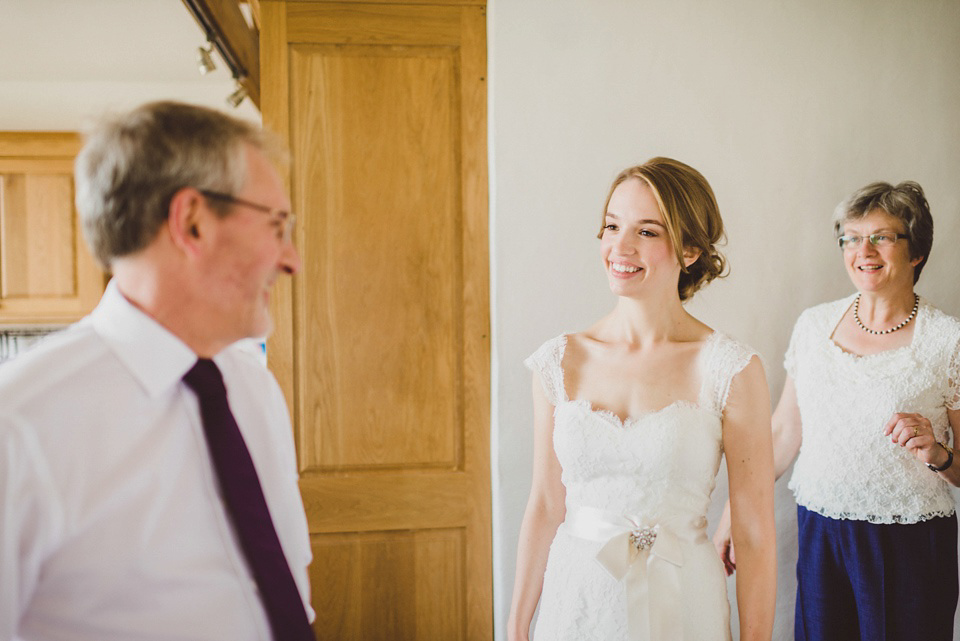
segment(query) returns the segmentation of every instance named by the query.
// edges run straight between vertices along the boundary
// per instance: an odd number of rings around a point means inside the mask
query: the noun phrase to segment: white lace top
[[[949,444],[951,435],[946,409],[960,409],[960,320],[938,310],[921,298],[911,346],[860,357],[844,351],[830,337],[853,300],[854,296],[806,309],[797,320],[785,358],[785,368],[795,382],[802,423],[802,444],[790,483],[798,504],[827,517],[868,521],[872,523],[911,523],[953,514],[956,508],[946,482],[882,433],[882,428],[895,412],[919,413],[930,420],[937,439]]]

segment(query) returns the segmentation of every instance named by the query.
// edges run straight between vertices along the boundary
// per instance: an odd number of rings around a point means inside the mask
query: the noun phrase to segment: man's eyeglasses
[[[278,226],[278,238],[284,243],[292,242],[293,230],[296,220],[296,216],[291,212],[266,206],[235,197],[231,195],[219,192],[209,190],[199,189],[198,191],[208,199],[217,200],[237,205],[244,206],[269,215]]]
[[[867,239],[872,246],[880,248],[893,246],[899,239],[908,239],[909,235],[897,233],[879,233],[866,236],[847,235],[839,236],[838,241],[839,246],[842,250],[851,249],[856,249],[860,247],[864,239]]]

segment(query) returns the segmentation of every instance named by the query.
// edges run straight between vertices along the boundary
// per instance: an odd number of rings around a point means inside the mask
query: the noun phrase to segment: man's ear
[[[702,253],[700,249],[688,247],[684,249],[683,254],[684,263],[685,267],[689,267],[698,260]]]
[[[206,216],[210,213],[206,210],[203,196],[197,190],[191,187],[186,187],[176,191],[170,201],[167,224],[168,232],[175,246],[193,255],[198,250],[206,229],[204,223]]]

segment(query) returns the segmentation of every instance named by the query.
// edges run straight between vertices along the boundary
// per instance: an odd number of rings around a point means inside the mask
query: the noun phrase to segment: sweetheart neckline
[[[588,413],[608,419],[621,428],[625,429],[652,417],[663,414],[672,409],[686,409],[703,411],[716,416],[717,413],[703,406],[698,402],[681,399],[674,401],[658,410],[650,410],[634,415],[629,415],[624,419],[612,411],[595,407],[588,399],[568,399],[563,403],[574,405],[586,410]]]

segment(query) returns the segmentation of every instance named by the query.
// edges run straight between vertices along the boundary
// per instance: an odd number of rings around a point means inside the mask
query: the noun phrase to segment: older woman
[[[808,309],[797,320],[784,362],[788,376],[773,418],[776,476],[780,476],[797,456],[791,484],[798,506],[799,546],[795,631],[797,640],[950,640],[958,595],[957,522],[949,485],[960,485],[960,464],[952,447],[960,434],[960,321],[938,310],[913,291],[932,246],[933,222],[922,188],[914,181],[893,185],[877,182],[860,189],[837,208],[834,224],[844,264],[857,294]],[[730,572],[734,567],[728,532],[723,525],[714,537]]]

